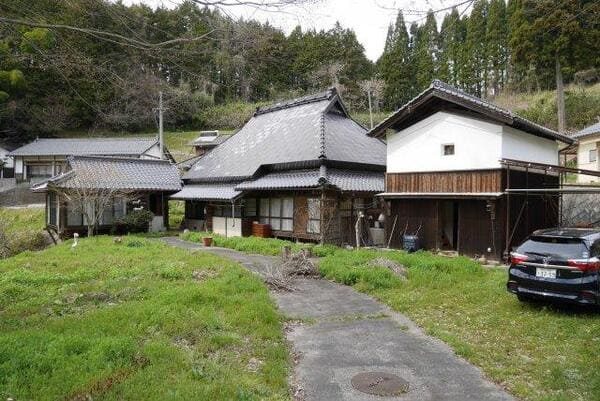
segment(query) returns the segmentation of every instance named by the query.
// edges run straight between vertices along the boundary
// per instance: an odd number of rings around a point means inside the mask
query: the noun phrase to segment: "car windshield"
[[[521,245],[517,250],[518,253],[539,256],[551,256],[563,259],[576,259],[589,258],[589,252],[587,247],[583,241],[579,239],[565,238],[532,237]]]

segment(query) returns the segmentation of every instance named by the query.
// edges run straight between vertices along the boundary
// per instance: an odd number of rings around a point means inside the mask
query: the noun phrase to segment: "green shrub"
[[[139,210],[134,210],[122,217],[114,221],[111,233],[120,235],[128,233],[140,233],[148,231],[150,222],[152,221],[154,214],[148,210],[143,209]]]

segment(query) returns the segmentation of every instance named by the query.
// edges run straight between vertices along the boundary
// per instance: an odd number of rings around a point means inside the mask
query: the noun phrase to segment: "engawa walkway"
[[[484,378],[480,370],[454,354],[450,348],[440,341],[426,335],[408,319],[371,298],[348,287],[324,280],[298,279],[294,284],[296,290],[292,292],[272,292],[280,310],[285,316],[302,320],[307,323],[292,326],[286,333],[298,360],[295,369],[295,385],[299,389],[297,398],[308,401],[367,400],[442,400],[446,401],[485,400],[515,400],[494,384]],[[395,397],[384,397],[365,394],[352,388],[351,379],[356,374],[369,371],[393,373],[410,382],[408,393]],[[246,254],[223,248],[205,248],[200,245],[169,237],[163,240],[170,245],[191,250],[200,249],[227,257],[237,261],[254,272],[260,272],[265,266],[278,263],[279,258]]]

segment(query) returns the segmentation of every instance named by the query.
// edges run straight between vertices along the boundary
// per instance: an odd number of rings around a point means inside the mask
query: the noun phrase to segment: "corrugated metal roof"
[[[86,155],[107,156],[140,155],[157,143],[157,138],[40,138],[15,150],[9,154],[12,156],[41,156],[45,155],[58,156],[65,156],[72,155],[77,156]]]
[[[238,133],[203,157],[184,175],[184,179],[196,181],[213,181],[236,178],[243,179],[253,176],[261,166],[296,163],[308,161],[327,160],[385,166],[386,157],[385,144],[377,139],[367,137],[365,129],[346,116],[345,110],[335,91],[330,90],[319,94],[281,103],[259,110]]]
[[[182,188],[178,168],[168,161],[131,158],[75,156],[67,159],[69,170],[65,173],[47,180],[48,186],[54,186],[60,188],[88,188],[157,191],[178,191]]]
[[[399,109],[368,132],[368,135],[376,137],[383,135],[387,129],[392,127],[400,118],[418,112],[420,105],[431,97],[435,97],[451,103],[453,103],[486,116],[495,120],[523,131],[530,134],[560,141],[569,144],[574,143],[573,139],[557,132],[519,116],[508,110],[502,108],[492,103],[467,93],[438,80],[434,80],[429,87]]]
[[[588,126],[572,135],[572,138],[576,138],[577,139],[597,134],[600,134],[600,122],[597,123],[589,126]]]
[[[184,200],[205,200],[230,201],[241,195],[241,191],[237,191],[235,187],[238,183],[209,183],[205,184],[196,184],[184,186],[182,190],[170,196],[171,199]]]

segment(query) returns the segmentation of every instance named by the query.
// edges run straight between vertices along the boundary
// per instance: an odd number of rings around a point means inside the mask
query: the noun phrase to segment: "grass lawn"
[[[0,207],[0,229],[5,231],[7,239],[7,244],[0,244],[0,258],[8,256],[27,250],[42,249],[45,245],[45,239],[42,233],[45,225],[44,220],[44,208],[4,208]]]
[[[487,376],[520,398],[527,400],[600,400],[600,374],[598,359],[600,352],[600,313],[587,310],[567,309],[538,304],[523,304],[505,291],[506,273],[504,269],[486,269],[466,258],[449,259],[425,253],[408,254],[398,251],[339,250],[321,260],[320,268],[325,277],[350,285],[377,298],[410,317],[430,334],[441,339],[452,347],[457,353],[483,369]],[[386,257],[408,266],[408,281],[401,281],[384,268],[373,268],[368,262],[377,257]]]
[[[269,400],[288,400],[288,355],[282,332],[281,319],[261,282],[237,264],[209,254],[188,252],[169,247],[155,240],[126,236],[121,244],[114,243],[111,237],[101,236],[82,240],[74,250],[70,242],[39,252],[25,252],[0,262],[0,398],[47,400]]]

